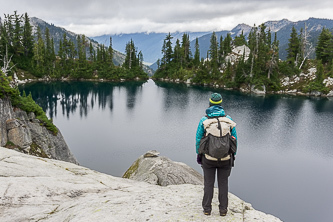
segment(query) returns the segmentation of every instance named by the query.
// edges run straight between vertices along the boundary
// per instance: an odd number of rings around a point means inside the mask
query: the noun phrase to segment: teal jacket
[[[199,123],[196,134],[196,153],[199,154],[199,147],[201,138],[203,137],[205,132],[203,124],[204,121],[208,119],[208,117],[206,116],[213,117],[225,116],[225,112],[222,106],[218,105],[213,105],[215,106],[210,106],[210,107],[206,109],[206,114],[208,115],[203,117],[202,117]],[[231,131],[231,135],[233,136],[237,139],[236,127],[234,127]],[[230,116],[228,114],[226,117],[232,120]]]

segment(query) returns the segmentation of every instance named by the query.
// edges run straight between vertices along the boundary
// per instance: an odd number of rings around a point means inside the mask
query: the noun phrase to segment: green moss
[[[12,142],[11,141],[7,141],[7,142],[4,147],[8,148],[9,149],[13,149],[17,148],[21,150],[22,150],[22,148],[16,145]]]
[[[122,177],[125,178],[130,178],[131,175],[138,169],[139,165],[139,159],[135,161],[131,166],[124,174]]]
[[[33,142],[30,146],[29,154],[32,155],[45,158],[49,158],[42,148],[35,143]]]

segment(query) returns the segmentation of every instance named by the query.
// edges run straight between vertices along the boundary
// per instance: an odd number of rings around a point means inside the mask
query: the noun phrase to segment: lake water
[[[42,107],[60,130],[71,150],[82,166],[116,176],[121,176],[138,157],[149,150],[155,150],[175,161],[181,161],[202,173],[201,167],[196,163],[195,142],[195,135],[198,124],[207,107],[210,94],[214,91],[221,93],[223,97],[223,107],[237,124],[238,146],[237,158],[229,182],[230,191],[242,199],[252,204],[254,208],[276,216],[285,221],[319,221],[324,222],[332,221],[333,197],[333,101],[326,98],[313,98],[290,96],[256,96],[227,91],[168,83],[158,83],[151,80],[145,83],[135,82],[127,83],[67,82],[33,83],[19,87],[27,92],[31,92],[33,97]]]

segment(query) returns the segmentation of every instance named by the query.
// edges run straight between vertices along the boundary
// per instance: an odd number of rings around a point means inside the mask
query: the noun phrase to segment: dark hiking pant
[[[203,155],[202,160],[202,165],[204,176],[204,194],[202,204],[203,208],[205,212],[211,212],[212,208],[211,204],[213,196],[216,170],[217,171],[218,191],[219,209],[221,211],[226,211],[228,206],[228,178],[231,172],[231,167],[230,160],[224,161],[214,161],[206,159]]]

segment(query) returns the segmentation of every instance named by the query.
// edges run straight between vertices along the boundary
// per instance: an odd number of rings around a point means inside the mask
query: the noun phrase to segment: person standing
[[[209,102],[209,108],[206,109],[206,115],[202,117],[199,123],[196,134],[196,144],[197,162],[202,165],[204,177],[204,194],[202,202],[203,211],[205,215],[211,215],[212,207],[211,205],[213,196],[215,179],[215,175],[217,171],[219,209],[220,216],[226,216],[228,209],[228,178],[230,175],[235,153],[228,153],[228,155],[222,158],[215,158],[205,153],[200,153],[199,149],[201,139],[208,135],[209,133],[215,136],[220,136],[220,130],[225,136],[228,132],[237,142],[236,123],[231,118],[230,116],[226,115],[222,105],[222,96],[218,93],[212,93]]]

